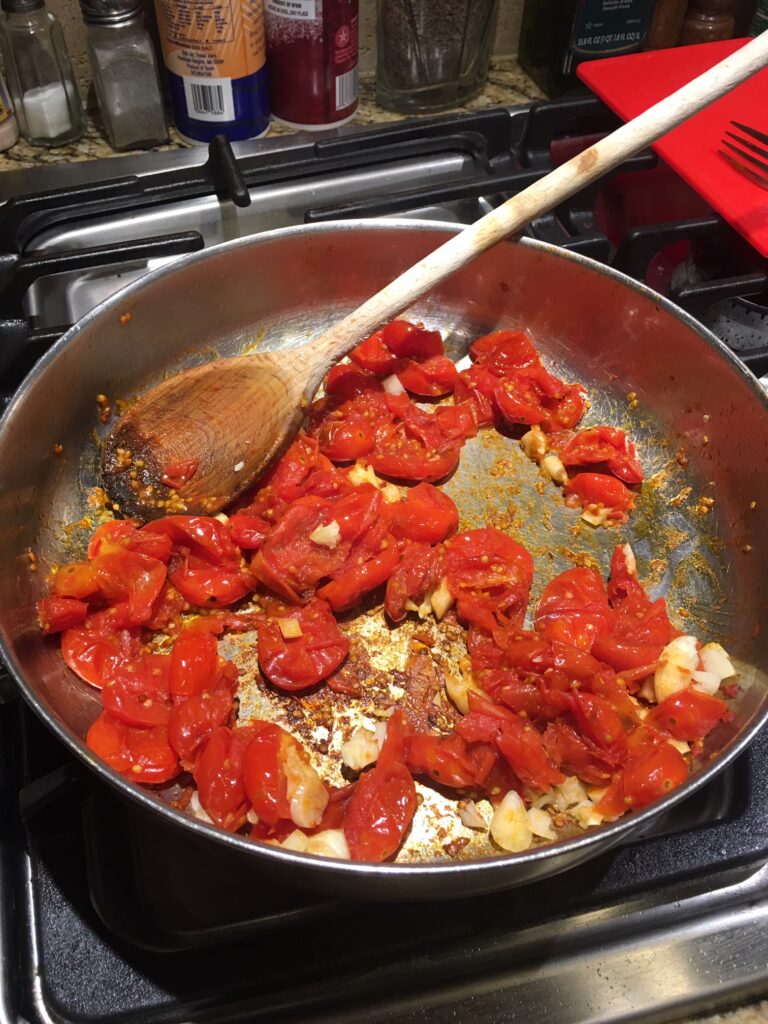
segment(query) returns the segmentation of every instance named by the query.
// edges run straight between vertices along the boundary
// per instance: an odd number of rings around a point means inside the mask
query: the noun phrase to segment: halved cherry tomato
[[[576,466],[604,462],[609,470],[625,483],[632,484],[642,483],[643,473],[634,444],[622,430],[604,425],[584,430],[575,435],[558,453],[561,460],[565,466]]]
[[[210,689],[216,676],[218,668],[218,652],[216,639],[211,632],[194,623],[179,634],[174,643],[170,658],[170,693],[176,699],[189,697]]]
[[[229,528],[232,539],[237,546],[245,550],[257,550],[263,543],[273,524],[261,517],[245,511],[238,511],[229,520]]]
[[[383,341],[383,333],[380,329],[350,352],[350,360],[363,370],[376,375],[383,376],[396,372],[402,362]],[[328,391],[328,387],[326,384],[326,392],[333,393]]]
[[[510,424],[541,425],[544,430],[559,430],[577,424],[583,415],[586,405],[586,390],[579,384],[568,385],[550,374],[542,366],[529,366],[522,369],[511,371],[498,382],[493,394],[496,405],[503,418]]]
[[[620,718],[608,701],[594,694],[576,690],[573,694],[573,706],[575,717],[582,733],[590,739],[617,763],[621,762],[627,750],[627,737]]]
[[[221,566],[238,561],[239,553],[232,540],[226,524],[213,517],[194,515],[171,515],[147,523],[140,532],[168,536],[174,546],[187,548],[192,555],[207,562],[212,565]]]
[[[622,482],[613,477],[599,473],[584,472],[570,478],[564,489],[566,504],[584,507],[591,505],[600,505],[618,512],[626,512],[634,506],[634,496]]]
[[[544,588],[535,613],[535,628],[539,634],[551,640],[559,640],[589,652],[595,639],[610,633],[614,622],[614,612],[610,609],[602,578],[595,570],[580,567],[564,571]]]
[[[120,550],[96,556],[91,565],[101,593],[109,603],[125,603],[129,625],[140,625],[151,617],[153,605],[165,582],[167,571],[165,564],[154,558],[128,550]]]
[[[92,534],[87,551],[88,558],[92,560],[100,555],[127,550],[151,557],[167,563],[170,557],[172,544],[169,537],[141,530],[134,520],[115,520],[103,524]]]
[[[245,751],[252,737],[250,729],[231,730],[225,727],[219,727],[210,733],[197,757],[193,772],[198,788],[200,804],[216,825],[233,832],[244,823],[248,806],[248,800],[243,777],[243,766]]]
[[[47,635],[82,625],[85,623],[88,613],[88,607],[85,602],[72,597],[64,597],[52,595],[42,599],[37,604],[38,619],[43,632]]]
[[[446,542],[446,574],[448,590],[457,598],[457,613],[461,620],[491,633],[500,623],[520,624],[525,614],[533,572],[533,561],[529,553],[510,537],[493,527],[484,528],[456,535]]]
[[[122,774],[130,770],[131,762],[131,757],[126,745],[127,726],[117,721],[105,712],[102,712],[91,725],[86,736],[86,743],[89,748],[111,767]]]
[[[438,784],[451,788],[468,788],[478,783],[475,766],[470,759],[466,742],[458,735],[438,736],[419,733],[413,733],[407,738],[406,757],[406,765],[411,773],[426,775]]]
[[[184,767],[191,768],[194,763],[194,756],[202,743],[216,728],[226,725],[231,714],[233,703],[232,694],[228,688],[220,687],[210,692],[206,691],[187,698],[170,709],[168,721],[168,740]]]
[[[259,623],[258,634],[258,652],[260,667],[270,682],[281,690],[292,691],[305,689],[323,680],[342,664],[349,651],[349,642],[341,632],[327,604],[315,598],[303,607],[287,607],[276,601],[268,605],[267,613]],[[300,636],[286,639],[280,627],[280,620],[298,627]]]
[[[260,820],[269,825],[274,825],[280,820],[291,820],[290,804],[287,797],[287,779],[283,764],[282,750],[285,737],[294,742],[283,729],[273,723],[258,721],[253,724],[254,735],[246,750],[243,763],[245,788],[251,803]]]
[[[87,622],[85,626],[72,628],[63,632],[61,641],[63,657],[68,667],[86,682],[100,689],[114,676],[116,666],[125,661],[133,661],[138,657],[140,646],[139,633],[126,630],[118,631],[104,631],[93,627]]]
[[[404,501],[393,504],[391,510],[392,520],[391,531],[397,539],[406,539],[428,544],[437,544],[456,532],[458,525],[458,511],[452,499],[429,483],[421,482],[409,490]]]
[[[397,370],[397,375],[403,386],[410,392],[419,396],[430,397],[437,397],[451,394],[458,380],[458,372],[453,361],[443,355],[431,357],[420,363],[409,359]]]
[[[245,597],[253,588],[249,575],[236,564],[218,566],[209,563],[205,560],[190,555],[182,559],[169,576],[170,581],[186,601],[198,607],[217,608],[226,607]]]
[[[653,708],[645,720],[646,725],[660,730],[681,741],[691,742],[704,737],[727,715],[728,709],[726,703],[718,698],[688,688],[672,695]]]
[[[389,350],[396,356],[413,358],[419,360],[425,360],[435,356],[443,355],[444,351],[442,339],[440,332],[427,330],[421,325],[416,325],[404,320],[394,320],[387,324],[381,331],[382,340]]]
[[[134,728],[117,721],[105,710],[93,724],[87,733],[86,742],[90,749],[123,775],[144,784],[157,784],[168,781],[180,772],[175,754],[168,744],[166,727]]]
[[[491,333],[475,340],[469,350],[471,358],[479,364],[485,365],[490,370],[499,376],[504,376],[512,370],[540,364],[539,356],[530,338],[523,332],[505,329]]]
[[[53,581],[53,589],[58,596],[84,599],[99,593],[99,584],[90,562],[75,562],[63,566],[56,574]]]
[[[368,423],[363,418],[343,420],[326,420],[320,429],[318,436],[321,452],[335,462],[342,462],[353,461],[368,454],[375,447],[375,435]]]
[[[609,817],[616,817],[631,808],[639,809],[660,798],[682,784],[688,776],[688,766],[682,755],[667,742],[653,748],[626,766],[618,782],[611,785],[596,807],[597,812]]]
[[[379,862],[386,860],[397,851],[410,824],[416,808],[416,794],[414,782],[409,771],[403,764],[394,761],[384,765],[378,765],[361,776],[346,807],[343,822],[343,828],[352,860]]]
[[[317,591],[317,596],[328,603],[334,611],[344,611],[356,606],[364,595],[387,581],[400,560],[400,554],[394,538],[388,535],[382,543],[387,545],[378,553],[361,563],[351,558],[352,564],[346,564],[332,580]]]
[[[501,754],[521,781],[535,790],[543,791],[565,781],[565,776],[550,760],[543,745],[540,734],[534,726],[515,715],[503,721],[496,739],[496,744]]]
[[[326,378],[325,385],[326,395],[346,401],[369,391],[381,391],[381,385],[375,377],[351,364],[339,364],[331,368]],[[391,354],[387,353],[386,359],[391,360]]]
[[[409,601],[418,606],[423,600],[429,590],[437,586],[440,581],[440,567],[442,563],[442,550],[425,544],[414,542],[405,545],[401,552],[400,560],[388,580],[385,599],[385,609],[388,616],[395,622],[401,621],[406,615]]]

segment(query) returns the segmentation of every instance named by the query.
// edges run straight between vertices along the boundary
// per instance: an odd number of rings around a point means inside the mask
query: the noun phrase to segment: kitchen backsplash
[[[86,51],[85,31],[80,15],[79,0],[47,0],[49,8],[58,16],[63,26],[68,45],[83,96],[87,94],[91,79],[91,74]],[[523,6],[523,0],[501,0],[494,52],[499,55],[510,56],[516,54]],[[360,66],[362,72],[374,71],[376,58],[375,38],[376,0],[360,0]]]

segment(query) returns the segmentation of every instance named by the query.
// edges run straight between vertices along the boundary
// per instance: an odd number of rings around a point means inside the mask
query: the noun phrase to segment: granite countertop
[[[50,150],[31,146],[21,139],[10,151],[0,154],[0,171],[67,162],[74,162],[127,155],[110,149],[98,119],[91,116],[84,136],[77,144]],[[513,58],[495,58],[492,63],[487,86],[481,94],[466,105],[455,110],[466,112],[501,105],[507,106],[543,98],[543,94]],[[679,1020],[679,1024],[768,1024],[768,998],[727,1013],[712,1014]],[[353,125],[381,124],[402,120],[404,116],[384,110],[376,104],[374,82],[371,76],[360,78],[360,105]],[[188,145],[182,141],[171,127],[169,143],[156,149],[160,151],[184,148]],[[292,130],[276,124],[270,127],[269,137],[292,134]]]
[[[48,164],[68,163],[117,156],[126,156],[125,152],[118,153],[110,147],[97,116],[90,115],[85,135],[77,144],[51,149],[30,146],[23,138],[10,150],[0,154],[0,170],[17,169]],[[543,98],[543,94],[512,58],[496,58],[492,65],[487,85],[481,95],[455,111],[472,111],[499,105],[510,105]],[[384,110],[375,103],[375,84],[372,76],[362,76],[360,83],[360,103],[353,125],[381,124],[403,120],[403,115]],[[185,148],[189,145],[180,139],[175,129],[170,128],[170,142],[153,150],[158,151]],[[273,123],[267,137],[294,134],[293,130]]]

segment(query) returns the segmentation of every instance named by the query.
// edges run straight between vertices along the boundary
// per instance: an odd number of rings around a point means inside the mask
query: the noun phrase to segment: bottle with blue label
[[[177,127],[183,139],[203,145],[221,133],[233,142],[263,135],[269,127],[269,109],[265,63],[265,44],[262,0],[156,0],[158,24]]]

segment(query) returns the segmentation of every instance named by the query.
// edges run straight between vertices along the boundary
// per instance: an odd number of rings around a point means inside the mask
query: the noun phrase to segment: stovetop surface
[[[52,1021],[360,1021],[405,1024],[459,1020],[585,1022],[656,1021],[745,998],[768,988],[768,804],[768,736],[760,736],[748,753],[685,803],[655,822],[653,832],[558,877],[505,893],[453,902],[406,905],[340,901],[261,878],[251,863],[193,844],[163,822],[149,821],[78,766],[5,685],[0,714],[0,1024]],[[155,265],[219,241],[284,225],[358,216],[408,216],[470,222],[616,123],[594,96],[571,100],[311,139],[213,147],[210,153],[165,154],[0,176],[0,397],[8,398],[29,367],[71,323],[104,297]],[[762,298],[768,274],[721,221],[646,152],[602,182],[530,225],[525,234],[580,251],[651,283],[703,319],[724,316],[735,347],[757,374],[768,372],[768,342]]]

